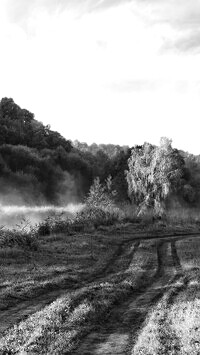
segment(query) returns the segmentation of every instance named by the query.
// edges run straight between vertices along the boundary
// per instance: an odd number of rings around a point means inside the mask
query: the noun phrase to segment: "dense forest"
[[[69,202],[82,201],[88,192],[94,179],[98,176],[102,182],[110,175],[112,178],[112,187],[116,192],[115,199],[119,202],[124,202],[131,201],[126,177],[125,172],[128,168],[128,162],[133,151],[136,153],[145,149],[145,145],[132,147],[109,144],[95,144],[89,145],[77,141],[73,142],[64,138],[61,134],[52,130],[49,125],[45,126],[34,118],[34,114],[25,109],[20,108],[11,98],[3,98],[0,102],[0,194],[1,202],[14,203],[37,204],[49,203],[62,205]],[[182,162],[182,171],[177,192],[177,199],[186,204],[193,206],[197,205],[200,201],[200,156],[195,156],[185,152],[175,150]]]
[[[11,98],[3,98],[0,103],[0,188],[1,200],[15,203],[40,204],[45,203],[64,204],[70,201],[81,201],[89,190],[93,180],[98,175],[102,181],[106,178],[108,174],[114,175],[113,184],[119,193],[119,197],[127,198],[127,189],[126,182],[124,178],[124,171],[127,167],[127,160],[130,154],[130,148],[111,145],[94,145],[90,146],[76,142],[72,143],[57,132],[51,130],[49,125],[45,126],[40,122],[37,121],[32,113],[25,109],[21,109]]]

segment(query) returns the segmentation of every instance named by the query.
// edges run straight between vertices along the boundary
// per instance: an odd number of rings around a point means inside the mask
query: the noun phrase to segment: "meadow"
[[[0,287],[0,310],[1,314],[0,335],[0,354],[135,354],[199,354],[199,274],[200,262],[199,257],[200,235],[198,220],[189,219],[184,227],[183,216],[179,214],[170,224],[169,220],[152,222],[151,218],[136,220],[134,215],[130,216],[130,211],[126,211],[123,219],[110,223],[85,226],[77,222],[70,226],[59,221],[64,228],[63,232],[54,232],[43,228],[39,230],[49,232],[39,234],[15,231],[10,234],[6,232],[0,236],[0,241],[6,236],[12,243],[0,243],[1,272]],[[51,224],[52,229],[58,228],[57,224]],[[33,238],[35,243],[30,244],[29,238]],[[23,240],[20,245],[20,236]]]

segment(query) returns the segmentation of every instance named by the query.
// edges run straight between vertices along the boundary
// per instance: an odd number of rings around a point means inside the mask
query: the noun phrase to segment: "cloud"
[[[161,23],[165,22],[173,26],[178,28],[187,27],[192,27],[199,26],[200,20],[200,0],[162,0],[164,1],[156,0],[136,0],[138,6],[144,11],[146,15],[151,17],[152,21],[161,22]]]
[[[165,50],[170,51],[171,50],[184,53],[193,54],[198,54],[200,51],[200,29],[197,30],[199,31],[190,31],[180,35],[179,38],[173,41],[174,40],[166,40],[164,44],[162,49],[165,51]]]
[[[37,11],[43,10],[51,13],[52,12],[57,13],[61,12],[65,10],[69,10],[73,9],[79,14],[83,14],[89,12],[101,10],[116,6],[131,1],[129,0],[31,0],[33,1],[21,0],[16,1],[14,0],[7,0],[6,6],[7,8],[7,12],[9,19],[13,22],[18,23],[22,23],[27,20]]]
[[[164,1],[156,0],[34,0],[30,1],[24,0],[7,0],[6,3],[7,13],[10,19],[15,22],[19,22],[31,16],[35,11],[43,9],[49,12],[58,12],[63,11],[66,9],[73,9],[83,13],[108,9],[120,5],[124,5],[128,3],[133,6],[133,11],[141,11],[141,15],[146,15],[146,20],[150,20],[153,22],[165,22],[175,27],[183,28],[200,27],[200,0],[162,0]]]
[[[143,0],[141,1],[137,0],[139,15],[140,13],[144,20],[149,26],[156,27],[159,32],[163,35],[163,39],[164,43],[161,47],[162,51],[165,50],[172,50],[185,53],[186,52],[193,52],[199,50],[200,42],[199,38],[200,28],[200,0],[166,0],[162,1],[158,0]]]
[[[114,92],[123,93],[131,92],[150,91],[154,90],[158,87],[159,83],[154,80],[124,80],[126,81],[114,82],[107,86],[110,89]]]
[[[130,11],[133,15],[133,22],[136,17],[148,27],[155,28],[163,37],[163,44],[160,48],[165,51],[173,50],[181,52],[185,52],[194,51],[199,48],[199,37],[198,33],[193,33],[200,31],[200,0],[149,0],[34,0],[30,1],[24,0],[2,0],[6,8],[7,16],[10,22],[18,25],[24,29],[28,35],[34,34],[37,26],[37,17],[42,16],[46,14],[55,16],[65,12],[64,11],[73,13],[73,16],[78,17],[88,14],[96,13],[114,8],[120,5],[123,7],[128,5]],[[100,41],[98,46],[101,46]]]
[[[142,93],[146,92],[147,93],[164,92],[173,92],[175,91],[180,93],[184,93],[188,92],[189,86],[189,81],[187,80],[173,80],[175,81],[165,79],[155,80],[156,79],[150,80],[143,80],[139,79],[141,80],[126,80],[122,81],[114,82],[109,85],[107,85],[107,88],[111,90],[114,93],[125,93],[123,94],[132,93]]]

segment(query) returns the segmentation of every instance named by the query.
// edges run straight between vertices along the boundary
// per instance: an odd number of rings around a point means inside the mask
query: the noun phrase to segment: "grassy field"
[[[78,287],[93,276],[102,269],[110,260],[118,247],[118,243],[114,242],[112,237],[106,238],[100,234],[77,234],[67,236],[64,234],[40,237],[39,245],[39,249],[35,251],[25,250],[19,247],[9,248],[4,247],[0,249],[1,266],[0,270],[1,274],[0,295],[0,310],[4,310],[15,304],[23,299],[30,299],[46,292],[58,289],[72,289]]]
[[[142,223],[130,224],[131,223],[110,227],[102,227],[92,232],[71,233],[71,235],[64,233],[40,236],[38,250],[31,250],[15,246],[10,248],[3,246],[0,250],[1,263],[0,298],[1,326],[0,354],[130,354],[199,354],[200,350],[198,341],[199,335],[199,274],[200,262],[198,253],[200,242],[198,235],[194,235],[196,228],[187,230],[179,227],[174,230],[158,225],[146,229]],[[188,233],[192,234],[184,237]]]
[[[158,354],[194,354],[196,355],[200,353],[200,273],[200,256],[199,252],[200,244],[200,239],[195,237],[184,240],[177,241],[177,251],[181,265],[180,276],[165,293],[160,301],[150,312],[137,339],[137,341],[132,350],[132,355],[145,354],[151,355]]]

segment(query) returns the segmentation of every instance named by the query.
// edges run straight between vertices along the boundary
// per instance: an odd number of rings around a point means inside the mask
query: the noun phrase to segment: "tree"
[[[116,198],[118,202],[127,201],[129,201],[128,192],[128,188],[127,181],[124,174],[124,171],[128,169],[128,160],[130,157],[131,153],[131,149],[127,149],[126,151],[121,151],[114,156],[110,161],[109,166],[106,171],[106,172],[112,176],[112,180],[113,188],[117,191],[117,195]]]
[[[86,200],[86,204],[89,206],[102,208],[103,207],[112,207],[114,204],[114,200],[113,200],[116,194],[116,191],[112,189],[112,177],[109,175],[103,184],[102,182],[101,184],[99,177],[95,178],[93,183],[90,188],[90,190],[88,196]]]
[[[177,150],[172,148],[172,141],[167,138],[161,138],[159,148],[146,143],[141,147],[135,147],[132,151],[131,156],[128,160],[128,171],[126,171],[126,176],[128,184],[128,190],[129,196],[134,203],[139,206],[138,215],[145,213],[148,208],[152,208],[157,215],[162,215],[164,211],[166,199],[169,197],[170,193],[178,190],[180,184],[184,163],[184,161]]]

